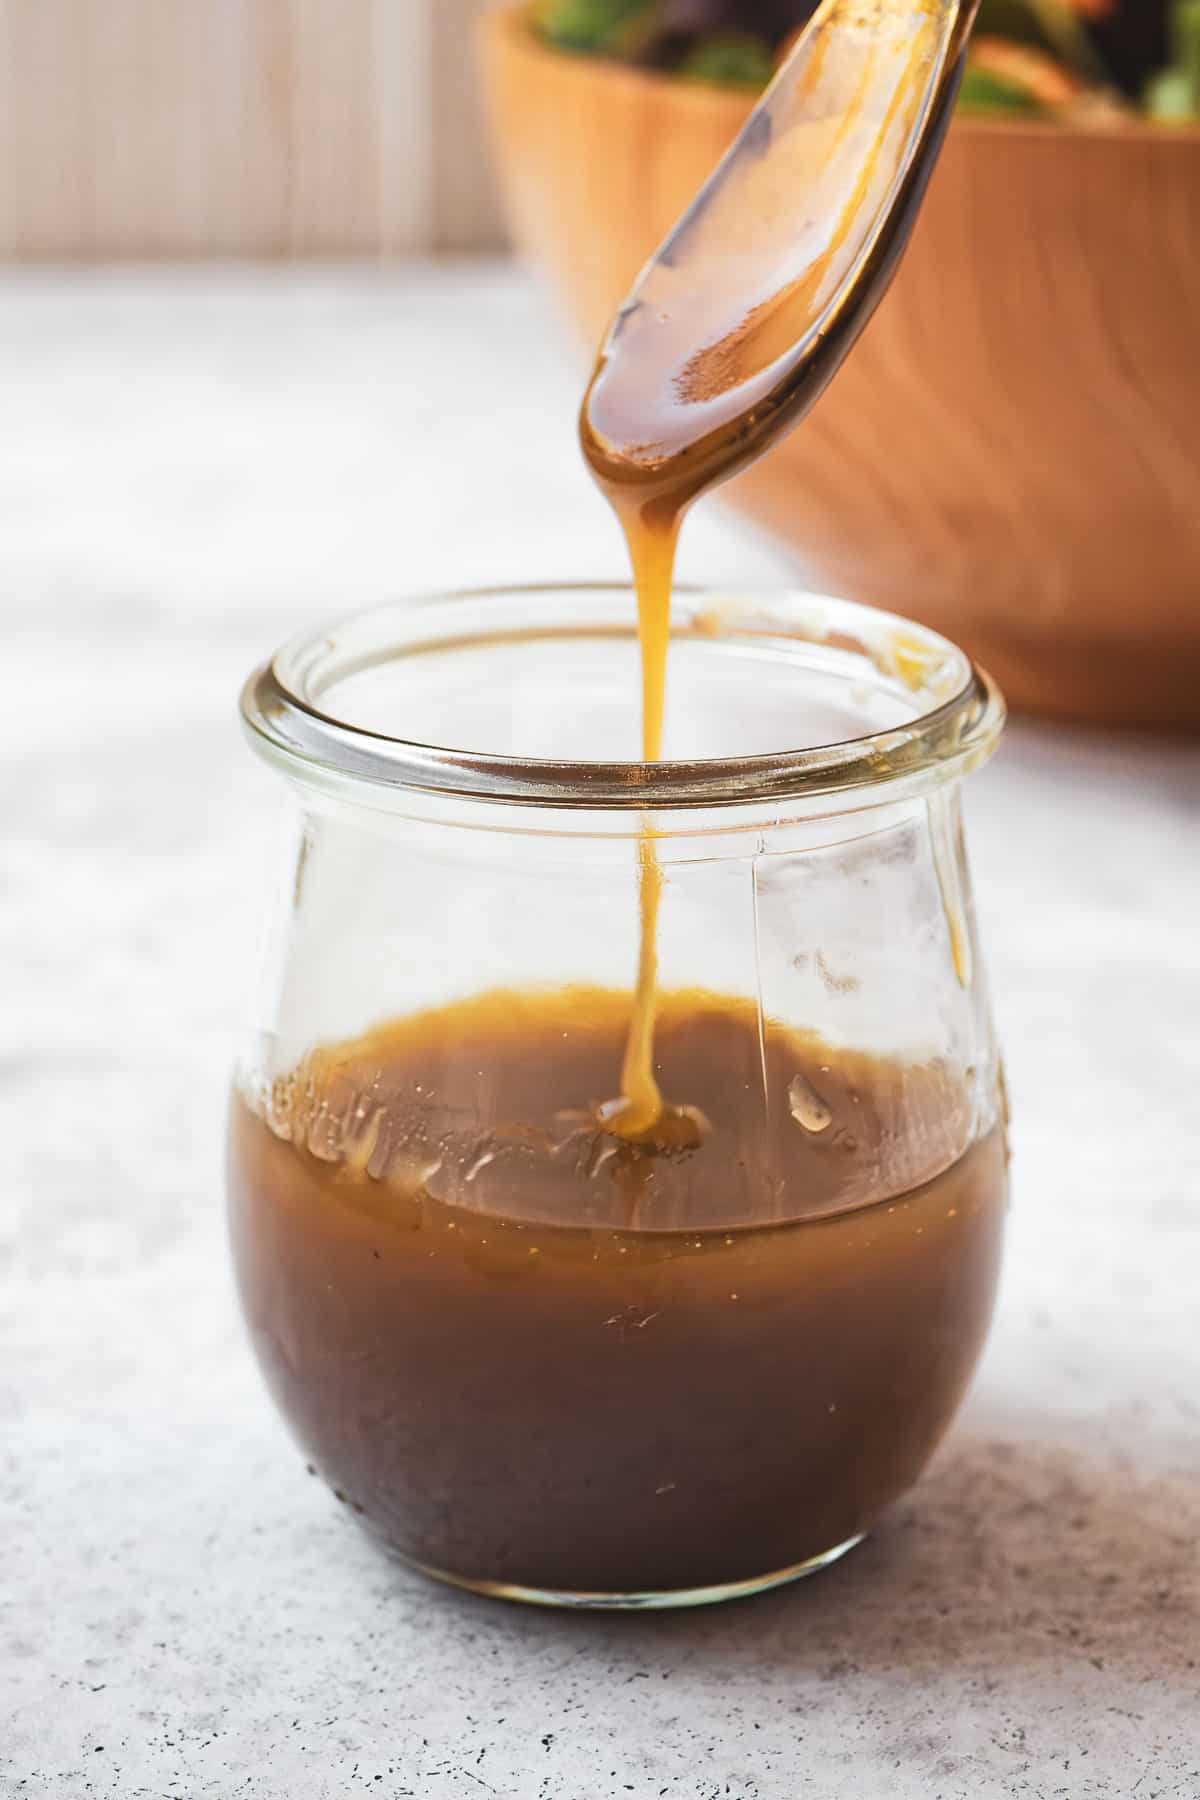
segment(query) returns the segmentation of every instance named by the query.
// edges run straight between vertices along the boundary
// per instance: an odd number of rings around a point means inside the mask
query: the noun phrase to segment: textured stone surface
[[[219,1189],[223,1088],[254,954],[274,791],[238,743],[231,708],[240,676],[284,631],[418,583],[620,570],[619,547],[578,469],[570,428],[576,388],[524,284],[503,271],[387,276],[10,277],[1,287],[0,602],[3,618],[0,1138],[4,1155],[0,1332],[0,1795],[303,1800],[347,1795],[679,1800],[1200,1797],[1200,750],[1021,726],[970,794],[976,874],[1015,1103],[1015,1213],[1001,1315],[972,1401],[925,1483],[846,1564],[801,1588],[702,1614],[630,1619],[544,1616],[441,1591],[381,1560],[312,1480],[271,1412],[239,1333],[225,1262]],[[691,525],[684,573],[751,582],[773,566],[714,517]],[[493,485],[485,461],[510,433],[513,444]]]

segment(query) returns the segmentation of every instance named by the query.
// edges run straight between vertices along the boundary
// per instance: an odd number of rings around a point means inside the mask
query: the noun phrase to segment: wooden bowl
[[[730,502],[796,550],[813,585],[914,615],[960,642],[995,674],[1015,705],[1048,714],[1167,729],[1200,730],[1200,128],[1075,128],[958,120],[953,127],[910,250],[892,290],[842,373],[802,427],[725,491]],[[505,5],[484,17],[485,75],[500,169],[515,239],[560,294],[589,353],[642,263],[709,172],[749,109],[746,97],[544,47],[525,29],[520,6]]]

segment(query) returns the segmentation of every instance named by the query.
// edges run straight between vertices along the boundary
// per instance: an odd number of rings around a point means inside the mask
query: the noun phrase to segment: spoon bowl
[[[702,490],[746,467],[815,402],[857,340],[885,291],[907,241],[946,129],[978,0],[824,0],[718,166],[639,277],[610,327],[582,407],[581,430],[585,452],[597,478],[609,489],[635,483],[643,506],[659,502],[674,516]]]

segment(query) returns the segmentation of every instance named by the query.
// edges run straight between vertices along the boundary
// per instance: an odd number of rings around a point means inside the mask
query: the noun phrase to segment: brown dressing
[[[630,996],[582,988],[543,995],[495,994],[386,1026],[348,1045],[323,1049],[254,1106],[235,1100],[231,1144],[232,1231],[244,1307],[271,1389],[321,1475],[387,1545],[421,1564],[481,1583],[630,1594],[730,1584],[791,1567],[853,1539],[915,1478],[948,1424],[974,1366],[992,1309],[1005,1205],[1004,1153],[998,1130],[951,1162],[954,1106],[943,1071],[834,1052],[813,1038],[769,1029],[765,1096],[755,1007],[698,992],[660,995],[657,1053],[666,1090],[690,1095],[712,1125],[702,1144],[665,1149],[619,1142],[595,1125],[590,1105],[607,1092],[629,1023]]]

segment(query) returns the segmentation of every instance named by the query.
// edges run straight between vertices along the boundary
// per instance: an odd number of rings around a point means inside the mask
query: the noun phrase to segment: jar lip
[[[799,642],[858,657],[912,698],[914,717],[887,728],[830,743],[757,755],[661,762],[550,760],[466,751],[396,736],[337,718],[319,703],[334,682],[402,655],[473,641],[428,628],[432,615],[460,605],[562,597],[628,603],[626,635],[634,636],[633,589],[622,582],[541,582],[430,592],[362,610],[325,627],[298,634],[250,676],[241,694],[241,715],[257,750],[300,780],[313,779],[530,807],[608,811],[675,811],[853,794],[866,790],[939,784],[982,764],[994,748],[1005,723],[1006,707],[995,682],[948,639],[906,618],[850,601],[789,589],[738,594],[676,584],[671,639],[692,636]],[[561,630],[510,635],[572,635],[569,620]]]

